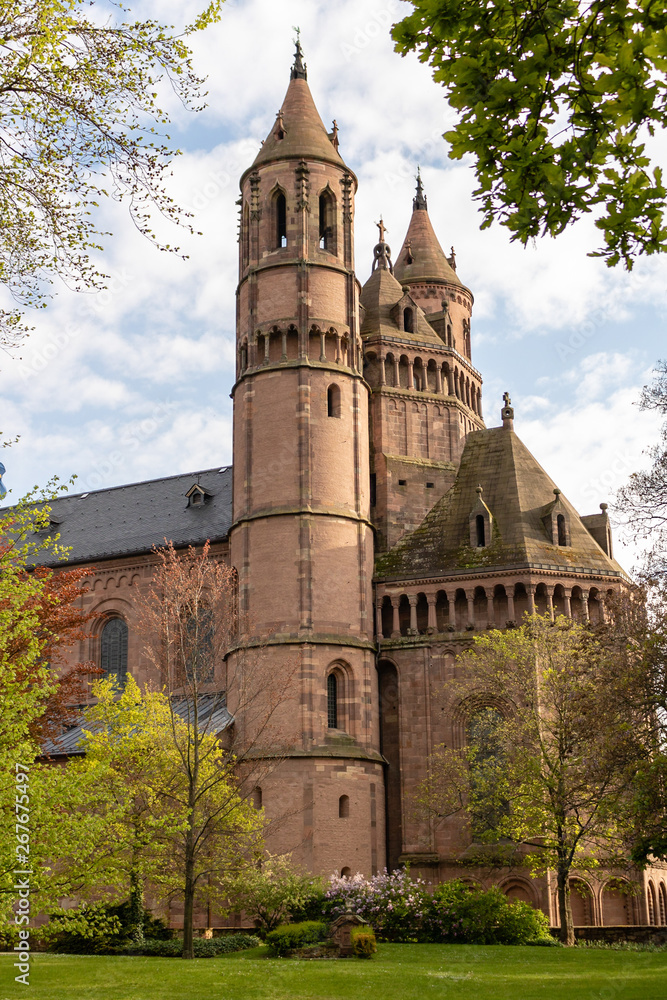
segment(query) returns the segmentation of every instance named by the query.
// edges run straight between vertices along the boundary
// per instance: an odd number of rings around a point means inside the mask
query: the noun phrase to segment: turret
[[[350,817],[384,812],[384,786],[379,744],[372,596],[373,536],[369,508],[368,388],[361,373],[361,345],[358,320],[358,286],[353,269],[353,220],[356,179],[339,154],[337,125],[327,133],[310,94],[299,42],[283,105],[252,166],[242,175],[239,284],[237,294],[237,379],[234,389],[234,478],[231,559],[238,572],[240,608],[251,623],[251,636],[237,654],[250,664],[269,654],[275,698],[281,701],[281,732],[289,747],[274,779],[268,779],[262,800],[268,817],[282,824],[280,838],[269,848],[280,853],[289,850],[312,870],[327,873],[343,867],[370,873],[385,864],[381,822],[371,843],[363,827],[349,823],[346,841],[335,844],[327,832],[345,795]],[[318,799],[305,806],[307,795],[317,786]],[[348,754],[356,762],[341,780]]]

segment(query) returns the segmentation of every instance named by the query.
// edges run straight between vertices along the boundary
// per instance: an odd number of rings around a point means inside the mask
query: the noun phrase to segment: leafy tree
[[[666,123],[667,13],[664,5],[650,0],[540,0],[495,0],[494,4],[472,0],[411,0],[413,11],[392,28],[398,52],[416,51],[432,66],[434,79],[444,86],[450,106],[460,114],[457,124],[445,134],[455,160],[471,154],[479,185],[475,193],[484,210],[483,229],[496,219],[524,244],[540,235],[558,236],[572,221],[592,211],[604,242],[594,253],[612,266],[621,261],[631,270],[635,256],[667,250],[664,212],[667,194],[660,167],[651,170],[645,139]]]
[[[637,765],[645,759],[641,710],[610,696],[606,675],[611,655],[585,627],[560,616],[553,624],[548,617],[534,616],[516,630],[495,630],[474,638],[472,648],[458,657],[457,680],[448,688],[447,697],[467,710],[469,718],[487,712],[482,724],[469,731],[473,738],[461,749],[438,747],[429,760],[429,775],[418,790],[416,799],[427,812],[442,817],[467,810],[476,819],[475,840],[496,844],[499,858],[526,864],[533,874],[556,873],[562,941],[574,943],[568,879],[573,867],[594,872],[602,866],[628,866],[627,840],[632,824],[629,808]]]
[[[201,79],[194,73],[188,41],[192,34],[218,19],[222,0],[214,0],[181,35],[153,20],[128,20],[129,10],[113,0],[0,0],[0,114],[4,126],[0,148],[0,208],[3,224],[0,240],[0,278],[20,307],[0,310],[0,343],[14,344],[26,329],[21,306],[43,306],[55,275],[76,289],[104,288],[105,276],[91,259],[106,234],[99,231],[92,215],[103,197],[126,201],[136,227],[165,251],[177,249],[160,241],[151,228],[150,208],[154,207],[171,221],[187,224],[187,215],[179,210],[164,188],[171,157],[177,152],[160,130],[169,121],[158,94],[166,82],[184,104],[197,110],[201,105]]]
[[[322,893],[321,880],[297,871],[292,864],[290,855],[275,855],[267,854],[258,867],[243,870],[237,879],[228,884],[230,896],[234,901],[234,909],[238,912],[244,911],[255,918],[260,928],[267,933],[273,930],[293,912],[305,908],[314,896]]]
[[[85,571],[59,571],[43,568],[31,569],[47,551],[51,556],[65,556],[65,550],[58,544],[58,536],[49,532],[49,500],[59,488],[54,480],[45,491],[34,491],[13,507],[0,512],[0,774],[0,813],[2,820],[0,839],[0,875],[4,902],[14,897],[7,884],[9,874],[16,866],[14,823],[7,818],[14,815],[14,776],[16,763],[29,766],[40,752],[41,740],[58,733],[71,719],[70,699],[81,696],[90,665],[80,664],[61,674],[55,672],[63,649],[83,637],[90,617],[80,606]]]
[[[651,545],[642,575],[646,581],[667,580],[667,421],[662,425],[660,441],[647,452],[653,464],[649,470],[632,474],[627,484],[620,488],[617,494],[616,508],[636,538],[650,541]],[[655,377],[652,383],[644,387],[640,401],[640,409],[653,410],[667,417],[667,362],[661,360],[655,368]]]
[[[168,695],[172,724],[172,743],[178,762],[179,784],[169,798],[175,810],[187,816],[187,823],[172,845],[171,869],[184,905],[183,958],[193,958],[193,915],[196,901],[212,900],[223,904],[225,881],[261,848],[262,815],[249,802],[251,791],[263,774],[277,763],[282,753],[280,730],[274,718],[276,709],[290,694],[291,677],[285,676],[282,692],[275,692],[269,659],[257,654],[250,662],[240,657],[241,673],[235,676],[226,653],[239,641],[246,627],[238,612],[235,571],[211,552],[208,542],[199,552],[192,548],[180,554],[171,543],[156,552],[156,566],[151,589],[137,606],[137,616],[147,656]],[[225,726],[227,696],[234,691],[234,723]]]

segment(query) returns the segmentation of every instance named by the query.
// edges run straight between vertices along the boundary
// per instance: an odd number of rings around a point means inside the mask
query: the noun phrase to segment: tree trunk
[[[560,922],[560,940],[567,946],[573,946],[575,942],[574,928],[572,915],[569,884],[568,881],[569,867],[563,864],[559,864],[557,870],[557,888],[558,906]]]
[[[185,868],[184,895],[183,940],[183,947],[182,958],[187,959],[194,959],[193,939],[194,903],[195,891],[194,868],[194,849],[192,831],[188,829],[186,839]]]
[[[144,938],[144,913],[143,882],[134,865],[130,873],[130,892],[129,896],[130,924],[130,934],[131,940],[138,942],[143,942]]]

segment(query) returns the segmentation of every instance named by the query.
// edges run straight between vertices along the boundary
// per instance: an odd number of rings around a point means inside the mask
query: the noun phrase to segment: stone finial
[[[501,411],[501,415],[503,423],[503,428],[509,429],[513,429],[514,408],[511,405],[511,399],[509,393],[505,392],[503,395],[503,399],[504,405]]]
[[[456,257],[455,250],[453,246],[451,246],[451,254],[449,258],[448,257],[448,262],[451,268],[456,272]]]
[[[386,243],[384,238],[387,231],[382,218],[377,224],[379,232],[380,240],[374,249],[374,258],[372,268],[372,272],[377,268],[387,270],[393,274],[393,265],[391,261],[391,251],[389,245]]]
[[[481,484],[480,483],[476,489],[477,496],[478,495],[481,499],[481,497],[483,493],[483,488]]]
[[[605,514],[608,508],[608,504],[604,502],[603,502],[599,504],[600,510]]]
[[[423,190],[419,165],[418,167],[416,179],[417,182],[416,195],[413,199],[413,211],[418,210],[427,210],[427,199]]]
[[[332,122],[332,131],[328,136],[337,152],[339,148],[339,143],[338,134],[339,130],[335,118]]]
[[[554,488],[553,492],[557,499],[558,499],[561,493],[561,492],[559,488]]]
[[[300,42],[300,28],[296,27],[292,30],[295,30],[297,37],[295,41],[295,52],[294,63],[292,67],[290,77],[292,80],[297,79],[302,79],[307,80],[307,67],[303,60],[303,54]]]

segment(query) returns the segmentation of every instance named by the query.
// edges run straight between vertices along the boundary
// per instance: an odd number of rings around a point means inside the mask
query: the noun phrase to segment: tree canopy
[[[522,243],[542,235],[556,236],[583,214],[593,213],[603,244],[591,253],[612,266],[622,261],[629,270],[638,254],[651,254],[667,250],[667,227],[664,221],[667,192],[659,165],[652,168],[645,140],[667,122],[667,9],[653,0],[517,0],[411,0],[413,11],[392,28],[398,52],[415,51],[432,66],[434,79],[445,87],[448,102],[459,115],[457,124],[446,133],[452,159],[472,155],[479,187],[474,192],[484,211],[483,229],[498,220]]]
[[[218,18],[222,0],[213,0],[194,22],[179,34],[155,20],[131,20],[127,7],[110,0],[0,0],[0,212],[4,223],[0,235],[0,278],[19,306],[0,310],[0,343],[15,344],[26,328],[22,307],[45,305],[52,280],[57,276],[77,290],[104,288],[105,276],[92,259],[106,233],[100,232],[94,214],[101,199],[108,197],[127,202],[135,226],[164,250],[177,249],[158,240],[152,229],[150,213],[153,207],[169,219],[189,226],[187,218],[165,190],[170,160],[178,152],[161,131],[168,120],[161,95],[166,81],[184,103],[195,110],[201,106],[203,81],[194,73],[187,38]]]
[[[556,871],[562,940],[574,943],[569,892],[570,870],[596,871],[606,866],[618,869],[630,864],[628,843],[632,828],[630,813],[637,765],[643,762],[647,752],[642,740],[644,708],[619,697],[605,679],[613,652],[595,640],[587,628],[568,619],[535,616],[515,630],[495,630],[474,638],[472,648],[458,657],[457,676],[445,692],[451,708],[461,706],[469,722],[463,748],[440,746],[430,758],[428,777],[417,792],[417,799],[430,814],[441,818],[467,809],[473,842],[494,846],[500,864],[526,865],[534,874]],[[489,850],[483,848],[480,857],[489,859]]]

